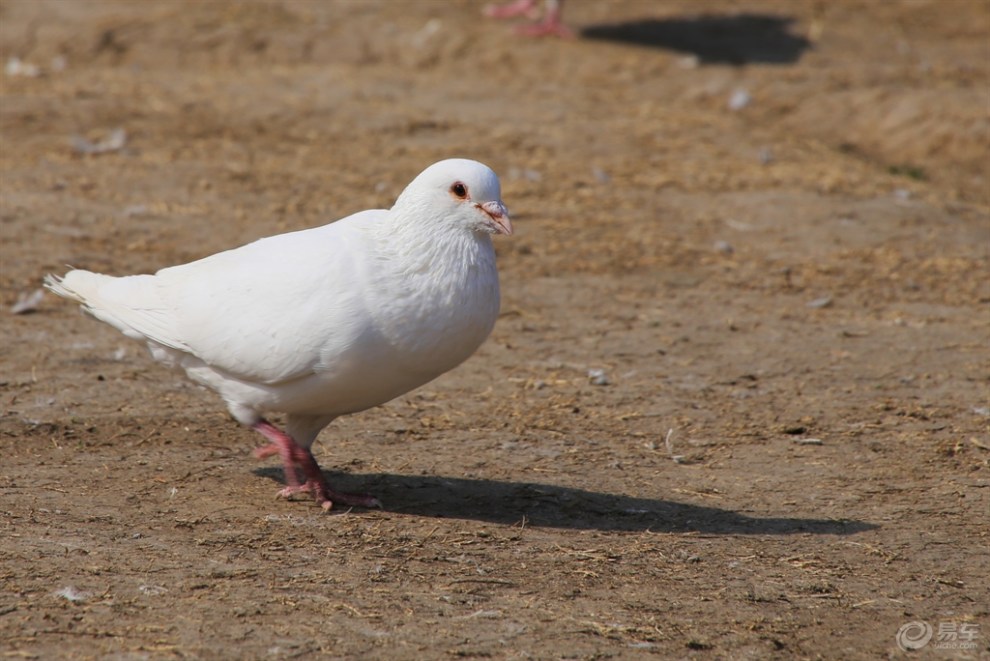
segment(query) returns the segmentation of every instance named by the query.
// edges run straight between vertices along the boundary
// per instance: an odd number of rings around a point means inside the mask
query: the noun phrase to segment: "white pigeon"
[[[407,186],[390,210],[365,210],[324,226],[270,237],[151,275],[116,277],[75,269],[63,277],[47,276],[44,284],[56,294],[80,302],[84,311],[134,339],[146,341],[154,358],[221,394],[234,418],[264,435],[270,443],[254,451],[257,458],[280,454],[287,484],[280,495],[309,491],[326,510],[336,503],[369,507],[379,505],[373,496],[332,491],[310,450],[319,432],[337,417],[380,405],[428,382],[463,362],[482,344],[494,326],[499,310],[499,285],[491,234],[512,234],[510,218],[500,198],[500,181],[490,168],[473,160],[449,159],[428,167]],[[262,417],[272,411],[288,414],[284,433]]]

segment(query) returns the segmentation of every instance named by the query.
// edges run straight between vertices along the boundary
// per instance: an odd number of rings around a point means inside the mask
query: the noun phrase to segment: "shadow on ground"
[[[382,474],[355,475],[327,473],[328,479],[334,488],[344,491],[369,491],[379,498],[387,511],[426,517],[481,520],[508,525],[524,523],[528,526],[616,531],[691,532],[725,534],[779,535],[804,533],[846,535],[876,529],[876,525],[860,521],[804,518],[754,517],[723,509],[664,500],[648,499],[542,484],[447,477]],[[255,474],[281,482],[284,474],[277,468],[257,468]]]
[[[787,32],[794,19],[783,16],[744,13],[730,16],[705,15],[701,16],[660,19],[644,19],[614,24],[603,24],[587,26],[581,30],[581,37],[666,49],[696,55],[702,63],[743,65],[749,63],[788,64],[795,63],[812,44],[807,38]]]

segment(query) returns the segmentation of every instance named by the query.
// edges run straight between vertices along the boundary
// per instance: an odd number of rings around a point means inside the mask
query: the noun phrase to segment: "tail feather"
[[[73,274],[85,273],[92,276],[100,275],[86,271],[74,270],[64,276],[60,276],[53,274],[47,274],[44,278],[43,283],[46,289],[61,297],[69,299],[84,305],[86,304],[86,297],[77,289],[78,283],[75,288],[71,283],[65,284],[66,279],[74,280]]]
[[[112,326],[132,339],[149,340],[167,347],[183,350],[187,350],[186,346],[176,338],[171,310],[161,297],[155,283],[155,275],[142,275],[117,277],[100,274],[84,270],[72,270],[62,277],[50,274],[45,277],[44,286],[57,295],[78,302],[86,313]]]

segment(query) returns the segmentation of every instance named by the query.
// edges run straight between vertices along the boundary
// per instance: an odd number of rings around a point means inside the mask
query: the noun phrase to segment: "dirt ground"
[[[563,17],[581,36],[571,40],[522,38],[510,24],[481,17],[482,2],[92,2],[0,1],[2,173],[0,273],[0,657],[45,659],[534,658],[876,659],[905,657],[896,634],[912,621],[930,624],[934,636],[912,659],[990,658],[990,3],[976,1],[570,0]],[[314,448],[335,486],[378,494],[384,510],[323,513],[311,500],[280,501],[281,468],[249,457],[261,438],[231,421],[217,397],[154,364],[143,348],[48,294],[31,314],[13,315],[9,307],[67,264],[115,274],[150,272],[283,231],[318,225],[360,209],[386,206],[425,165],[448,156],[475,157],[499,171],[517,234],[497,240],[504,306],[491,340],[459,369],[383,407],[338,420]]]

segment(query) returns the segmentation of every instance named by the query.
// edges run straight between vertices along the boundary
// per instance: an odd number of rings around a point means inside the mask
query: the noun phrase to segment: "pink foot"
[[[377,498],[369,494],[361,494],[338,492],[331,489],[325,484],[321,486],[316,480],[308,480],[305,484],[287,486],[277,492],[278,496],[288,499],[299,493],[312,493],[316,499],[325,510],[330,510],[337,503],[352,507],[375,508],[381,508],[381,503]],[[322,493],[325,499],[321,501],[319,494]]]
[[[256,448],[251,454],[257,459],[264,459],[280,453],[280,447],[275,443],[269,443],[271,444]]]
[[[555,36],[563,38],[572,38],[575,36],[574,32],[557,19],[552,20],[549,16],[541,22],[516,27],[517,32],[522,35],[532,37]]]
[[[514,2],[510,2],[503,5],[487,5],[483,10],[484,15],[491,18],[506,19],[524,15],[534,20],[537,15],[535,8],[536,0],[515,0]]]
[[[276,493],[277,497],[288,499],[299,493],[312,493],[312,486],[308,483],[297,485],[284,487]]]
[[[531,37],[555,36],[565,38],[574,38],[574,32],[564,25],[561,18],[563,0],[545,0],[546,13],[542,20],[534,23],[517,27],[516,31],[520,34]],[[483,10],[486,16],[496,18],[510,18],[524,15],[531,19],[536,19],[539,13],[535,8],[536,0],[516,0],[504,5],[497,6],[489,5]]]
[[[287,486],[279,491],[279,495],[287,498],[297,493],[308,492],[313,494],[315,500],[325,510],[331,509],[335,503],[351,506],[371,508],[380,508],[381,504],[376,498],[368,494],[358,494],[338,492],[331,489],[310,450],[300,446],[289,436],[266,421],[262,419],[252,427],[267,438],[271,443],[256,449],[253,453],[256,458],[265,458],[278,453],[282,459]],[[305,482],[299,481],[297,469],[301,469],[306,478]]]

